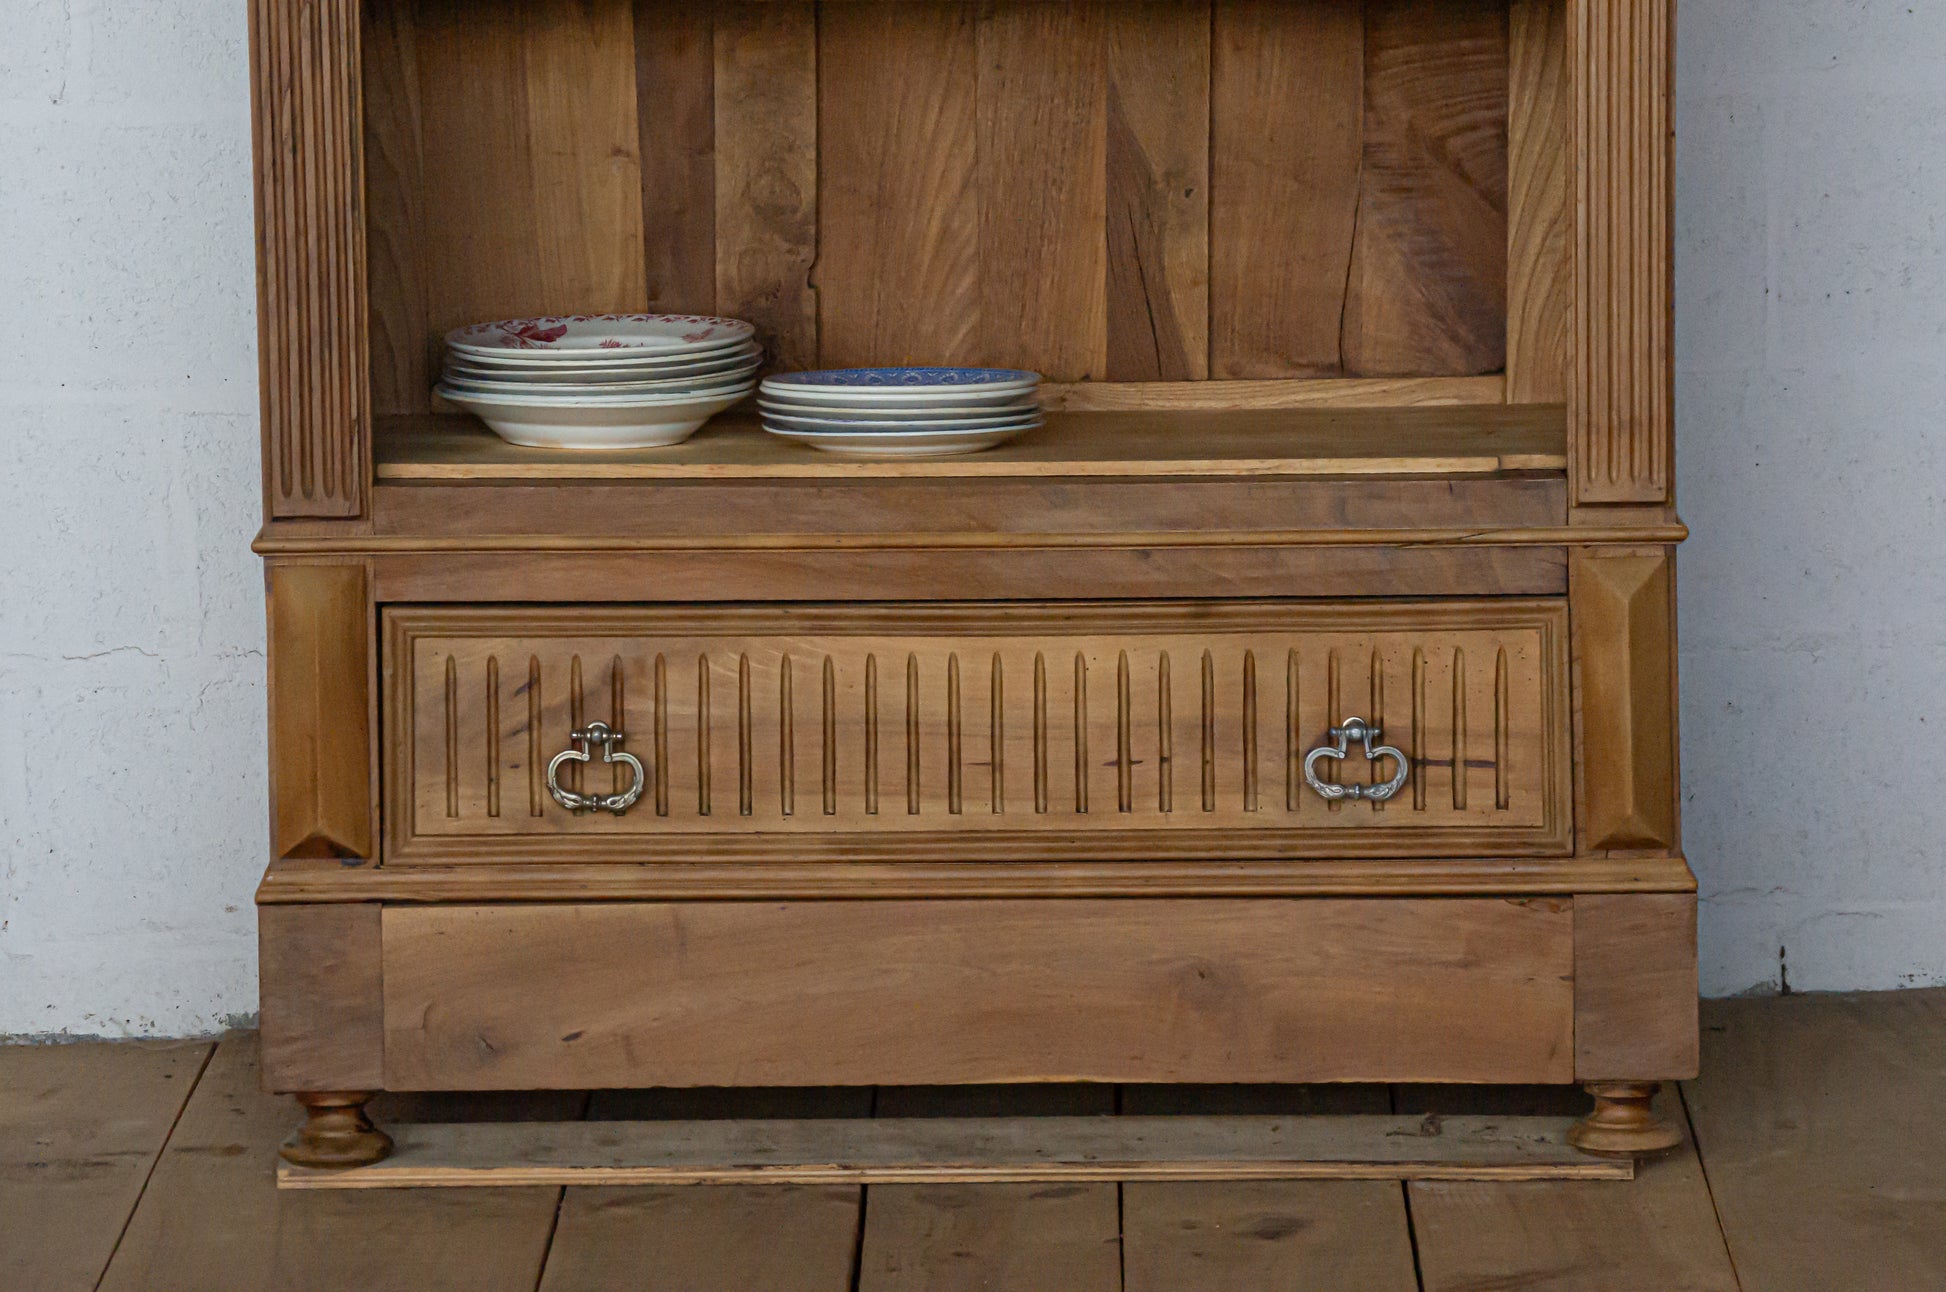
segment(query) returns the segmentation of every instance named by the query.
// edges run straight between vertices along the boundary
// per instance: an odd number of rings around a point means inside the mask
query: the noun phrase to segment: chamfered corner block
[[[1581,810],[1577,833],[1582,851],[1663,849],[1677,846],[1673,567],[1667,550],[1577,548],[1570,557],[1570,608],[1575,680],[1578,695]]]
[[[373,631],[364,564],[273,564],[267,577],[270,776],[273,857],[281,858],[369,858],[373,856],[373,812],[370,726]]]

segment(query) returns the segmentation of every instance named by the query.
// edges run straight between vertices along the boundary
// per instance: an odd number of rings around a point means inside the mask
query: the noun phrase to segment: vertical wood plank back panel
[[[718,311],[754,322],[775,365],[788,369],[813,367],[818,353],[816,300],[810,277],[817,250],[817,54],[815,6],[807,0],[774,3],[730,0],[718,7],[715,20],[715,138],[716,294]]]
[[[976,5],[892,3],[831,3],[821,10],[819,40],[819,224],[818,286],[820,361],[829,366],[980,362],[980,201],[976,181]]]
[[[416,38],[424,169],[427,353],[436,354],[440,335],[456,325],[512,315],[640,310],[646,302],[633,14],[629,0],[599,0],[577,5],[476,5],[454,0],[419,0]]]
[[[1107,330],[1105,39],[1109,14],[1103,0],[1056,4],[1003,0],[980,11],[977,39],[979,67],[977,148],[981,211],[981,352],[989,363],[1036,368],[1053,380],[1101,379],[1106,370]]]
[[[1358,375],[1473,375],[1501,370],[1506,359],[1508,15],[1506,0],[1449,0],[1434,7],[1417,0],[1365,0],[1364,145],[1357,224],[1344,310],[1344,364]]]
[[[258,252],[258,304],[266,511],[272,518],[351,518],[364,514],[369,426],[365,231],[362,219],[363,131],[360,119],[361,23],[359,0],[254,0],[251,15]]]
[[[1220,379],[1339,375],[1344,370],[1341,343],[1342,306],[1352,253],[1363,142],[1362,85],[1364,65],[1361,5],[1334,0],[1215,0],[1211,59],[1210,376]]]
[[[648,309],[662,312],[716,314],[715,247],[715,75],[713,10],[710,5],[671,0],[634,0],[634,23],[644,257]]]
[[[1569,65],[1567,0],[1514,0],[1510,12],[1509,200],[1507,400],[1514,403],[1566,403],[1572,368],[1573,284],[1571,248],[1574,234],[1573,185],[1572,72]]]
[[[379,416],[428,412],[430,407],[431,361],[435,358],[427,316],[425,256],[429,234],[423,203],[423,150],[416,19],[411,4],[365,5],[364,42],[364,81],[370,370],[373,409]]]
[[[360,564],[272,566],[268,574],[268,669],[272,850],[275,857],[366,858],[373,856],[370,715],[370,652],[372,640],[364,567]]]
[[[1208,377],[1210,18],[1209,0],[1144,0],[1111,8],[1107,21],[1106,153],[1107,269],[1107,379],[1117,381],[1180,381]]]
[[[1576,189],[1574,381],[1570,393],[1570,456],[1577,503],[1661,503],[1669,496],[1671,457],[1670,43],[1669,0],[1573,0]]]

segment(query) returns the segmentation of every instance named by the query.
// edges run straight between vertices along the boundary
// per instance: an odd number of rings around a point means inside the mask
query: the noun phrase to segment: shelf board
[[[380,417],[375,438],[375,473],[380,483],[547,480],[870,479],[1045,477],[1186,477],[1491,475],[1509,472],[1564,472],[1566,465],[1566,413],[1559,405],[1080,412],[1048,412],[1045,426],[1004,446],[965,456],[928,459],[872,459],[825,453],[764,433],[748,406],[720,415],[685,443],[658,449],[582,451],[525,448],[505,443],[469,416]]]

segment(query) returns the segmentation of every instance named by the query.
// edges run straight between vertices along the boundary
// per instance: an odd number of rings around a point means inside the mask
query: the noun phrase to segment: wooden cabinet
[[[307,1153],[378,1151],[354,1105],[374,1088],[990,1080],[1578,1080],[1599,1084],[1592,1146],[1656,1144],[1643,1085],[1694,1070],[1694,882],[1679,849],[1669,331],[1668,0],[1094,0],[782,0],[772,3],[253,0],[270,652],[273,854],[261,889],[266,1080],[311,1103]],[[774,367],[920,361],[1017,364],[1047,373],[1045,429],[993,452],[928,462],[848,462],[772,440],[734,411],[675,449],[576,454],[509,447],[431,395],[443,330],[489,317],[647,308],[749,317]],[[620,735],[556,769],[563,794],[622,796],[621,811],[570,811],[548,785],[548,766],[597,721]],[[901,991],[938,1004],[964,1046],[911,1020]],[[1403,773],[1391,799],[1335,796]]]

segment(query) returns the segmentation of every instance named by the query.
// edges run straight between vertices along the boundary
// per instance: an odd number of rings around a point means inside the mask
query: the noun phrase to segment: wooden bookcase
[[[1668,1141],[1646,1108],[1655,1084],[1696,1070],[1694,881],[1679,850],[1670,368],[1669,0],[765,0],[253,0],[271,726],[272,859],[260,890],[265,1081],[312,1108],[293,1160],[352,1163],[384,1150],[359,1109],[377,1089],[994,1081],[1578,1081],[1596,1091],[1585,1147],[1638,1152]],[[753,319],[776,367],[922,362],[1024,365],[1047,374],[1048,426],[1013,446],[956,460],[854,463],[773,441],[735,412],[676,449],[581,455],[509,447],[429,394],[446,328],[491,317],[659,308]],[[573,815],[550,799],[539,769],[594,719],[624,729],[647,785],[626,815]],[[1376,722],[1409,765],[1394,799],[1326,802],[1302,777],[1305,755],[1353,715]],[[1355,749],[1332,776],[1385,780]]]

